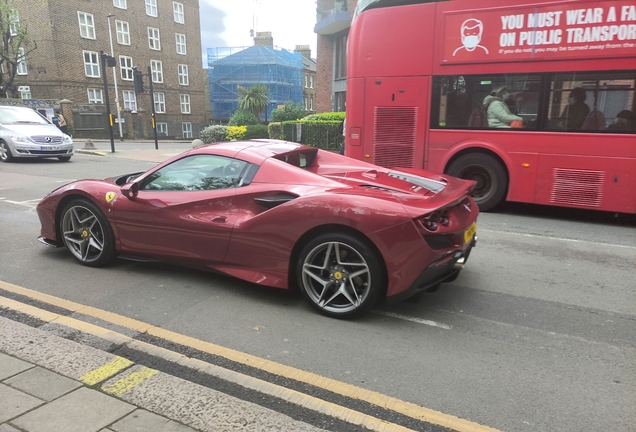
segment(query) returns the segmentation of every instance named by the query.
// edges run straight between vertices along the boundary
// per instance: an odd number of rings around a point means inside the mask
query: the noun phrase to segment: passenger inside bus
[[[618,113],[614,121],[611,125],[607,127],[607,130],[613,132],[632,132],[636,131],[636,115],[632,112],[628,110],[624,110]]]
[[[577,130],[581,129],[591,110],[585,102],[587,97],[586,90],[581,87],[576,87],[569,93],[568,104],[565,108],[561,116],[562,120],[560,127],[570,130]]]
[[[488,126],[492,128],[502,128],[523,127],[523,118],[512,113],[505,101],[511,97],[505,85],[497,86],[488,96],[486,96],[483,103],[487,113],[488,122]]]

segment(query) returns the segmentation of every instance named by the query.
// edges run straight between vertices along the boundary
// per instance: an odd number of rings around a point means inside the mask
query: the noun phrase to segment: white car
[[[4,162],[10,162],[16,158],[48,158],[55,157],[64,162],[69,161],[74,153],[73,139],[61,131],[44,117],[31,108],[12,106],[0,106],[0,160]]]

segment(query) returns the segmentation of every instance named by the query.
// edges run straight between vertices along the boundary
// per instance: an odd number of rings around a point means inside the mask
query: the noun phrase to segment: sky
[[[254,17],[256,14],[256,31],[271,31],[275,46],[293,51],[296,45],[310,45],[312,52],[312,57],[316,58],[316,35],[313,31],[316,20],[316,0],[200,0],[200,8],[202,43],[204,67],[207,67],[207,49],[219,47],[240,47],[253,45],[253,40],[250,36],[250,31],[254,26]]]

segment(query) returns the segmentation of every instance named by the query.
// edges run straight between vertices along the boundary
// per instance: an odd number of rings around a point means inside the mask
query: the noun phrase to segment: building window
[[[191,113],[190,100],[190,95],[188,94],[181,94],[180,97],[181,114],[189,114]]]
[[[158,17],[157,1],[158,0],[145,0],[146,12],[147,16]]]
[[[309,79],[310,84],[310,88],[313,89],[314,87],[314,76],[310,76]]]
[[[30,86],[20,86],[19,85],[18,90],[20,93],[21,99],[31,99],[32,97],[30,89]]]
[[[160,33],[159,29],[155,28],[148,27],[148,32],[149,48],[153,50],[159,50],[161,49],[160,38]]]
[[[151,61],[151,67],[152,81],[155,83],[163,83],[162,61],[152,60]]]
[[[179,84],[182,85],[189,85],[188,65],[180,64],[178,66],[178,74]]]
[[[310,99],[309,110],[312,111],[315,109],[313,107],[314,103],[314,97],[312,96],[310,96]]]
[[[182,125],[182,137],[185,138],[192,138],[192,123],[190,122],[183,122]]]
[[[121,72],[121,76],[123,80],[128,80],[132,81],[134,77],[133,74],[133,62],[132,57],[126,56],[120,56],[119,59],[120,68]]]
[[[184,17],[184,5],[181,3],[177,2],[173,2],[174,20],[175,22],[183,24],[185,20]]]
[[[166,110],[165,95],[164,93],[154,93],[154,99],[155,111],[158,113],[165,113]]]
[[[125,45],[130,45],[130,40],[129,23],[124,21],[116,20],[115,22],[117,38],[117,43]]]
[[[83,51],[84,62],[85,68],[85,72],[86,76],[91,77],[100,77],[98,57],[98,53],[89,51]]]
[[[123,95],[124,109],[129,109],[132,111],[136,111],[137,109],[136,99],[136,95],[134,91],[124,90]]]
[[[12,9],[10,12],[10,35],[15,37],[18,33],[19,27],[19,14],[17,9]]]
[[[179,54],[185,55],[187,54],[186,45],[186,36],[183,34],[177,34],[175,35],[176,39],[176,52]]]
[[[305,75],[305,88],[309,88],[309,76],[307,75]]]
[[[336,92],[334,95],[334,111],[337,112],[344,112],[346,109],[346,92]]]
[[[168,134],[168,124],[164,122],[159,122],[161,123],[156,123],[156,128],[158,135],[167,136]]]
[[[346,72],[347,74],[346,66],[347,58],[346,60],[347,38],[349,38],[345,35],[340,37],[336,39],[335,60],[335,79],[342,79],[346,78]]]
[[[80,32],[80,36],[83,38],[96,39],[95,33],[95,29],[93,16],[94,15],[78,11],[78,16]]]
[[[102,90],[100,89],[90,88],[86,90],[88,91],[88,103],[91,104],[103,104],[103,99]]]
[[[27,66],[27,62],[25,56],[25,52],[23,47],[18,48],[17,68],[16,73],[19,75],[27,75],[28,73]]]
[[[127,0],[113,0],[113,5],[118,8],[125,9],[127,9]]]
[[[308,97],[306,96],[305,95],[304,102],[304,106],[305,110],[308,110],[309,105],[308,101]]]

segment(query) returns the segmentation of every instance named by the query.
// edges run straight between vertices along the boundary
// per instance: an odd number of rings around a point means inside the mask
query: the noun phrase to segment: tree
[[[13,83],[16,75],[20,69],[26,69],[26,60],[31,52],[37,48],[36,42],[30,39],[27,32],[27,26],[20,24],[18,10],[14,4],[14,0],[0,0],[0,32],[2,37],[0,49],[0,97],[17,97],[17,93]]]
[[[296,120],[303,118],[307,115],[307,112],[302,105],[295,103],[291,101],[287,101],[282,108],[276,108],[272,113],[272,121],[275,122],[291,121]]]
[[[244,111],[251,112],[259,119],[262,112],[267,106],[269,102],[268,89],[266,85],[261,84],[257,84],[248,88],[241,86],[237,86],[239,97],[238,99],[239,105],[238,109]],[[267,120],[267,111],[266,113],[266,122]]]

